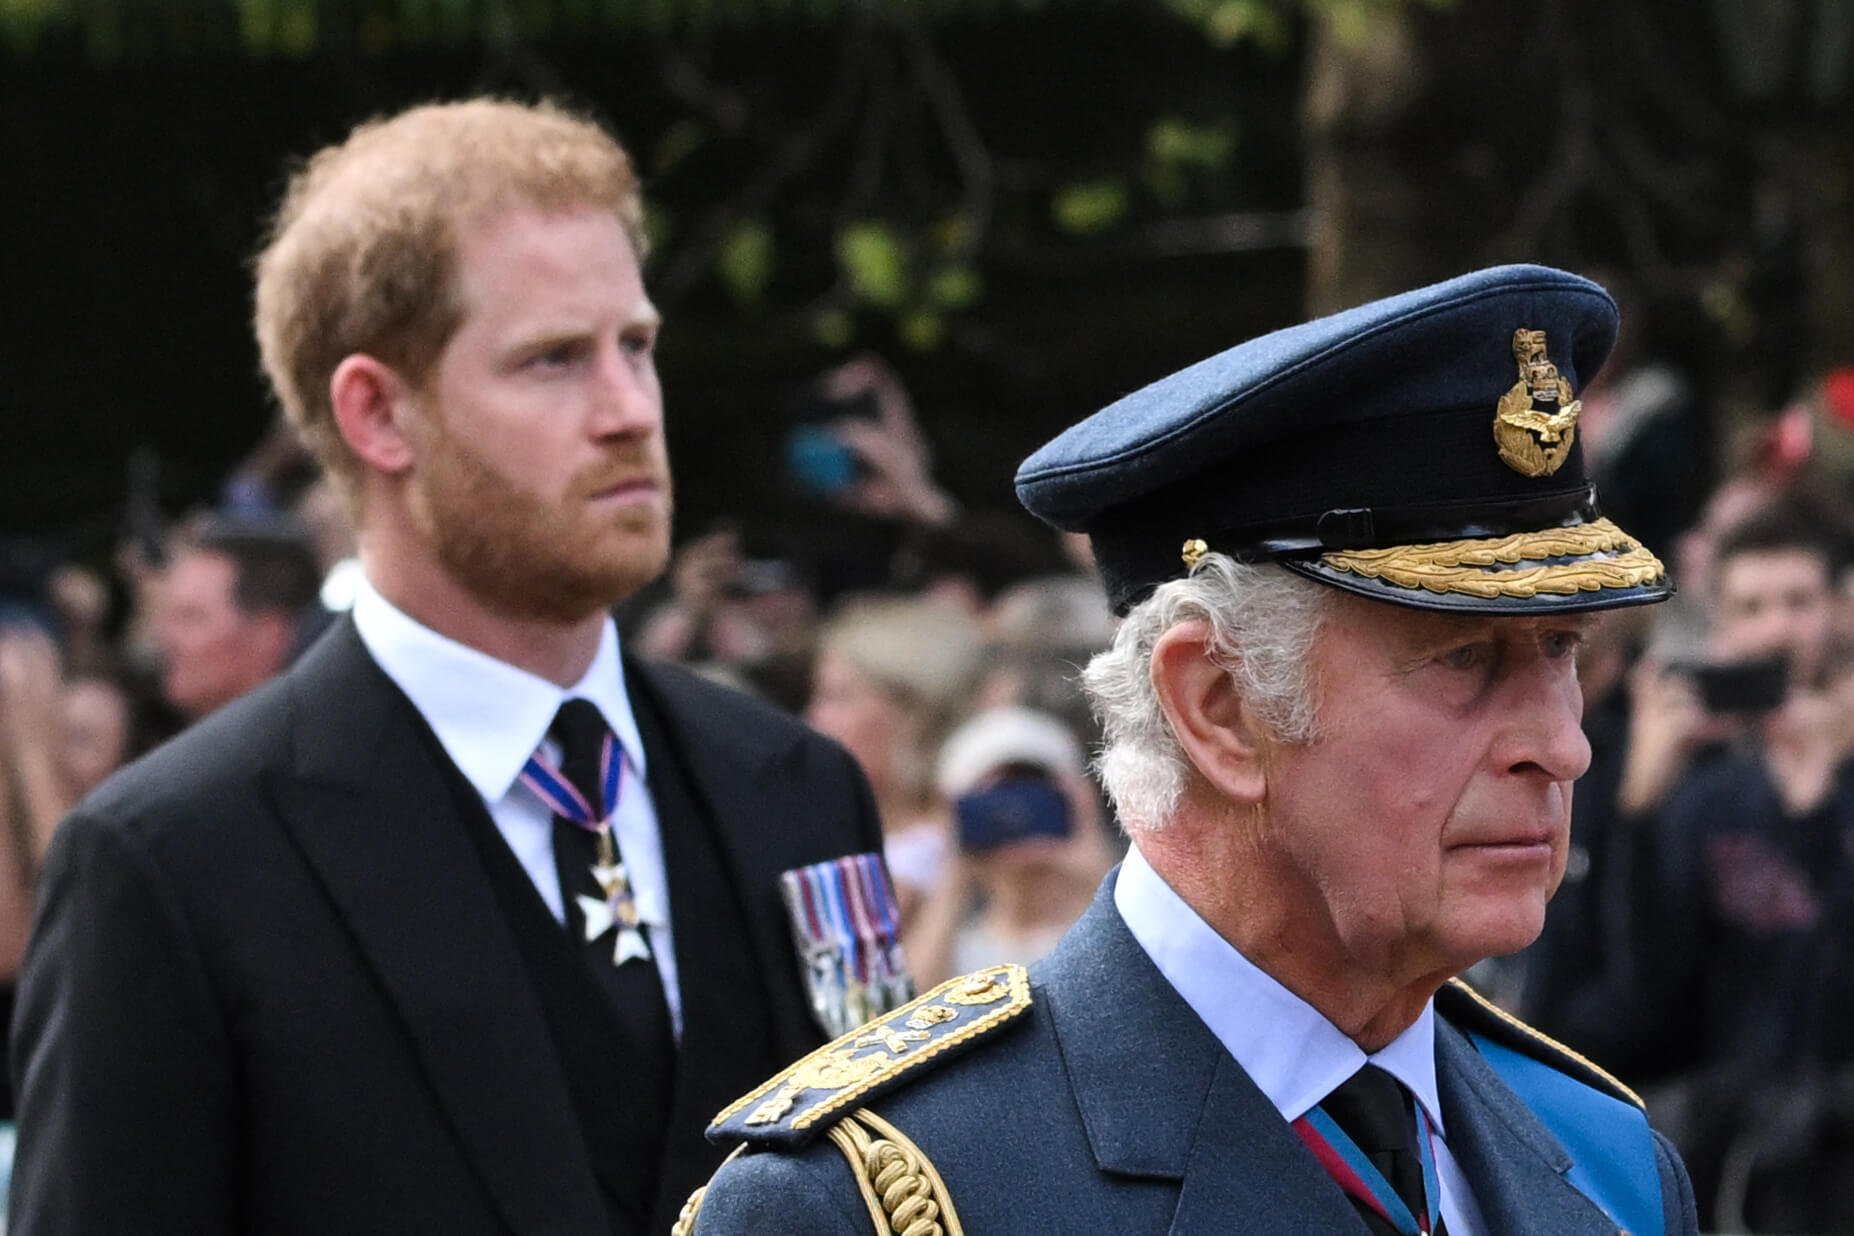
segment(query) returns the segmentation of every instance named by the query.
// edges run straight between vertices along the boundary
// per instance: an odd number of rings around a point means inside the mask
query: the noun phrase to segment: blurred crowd
[[[1587,392],[1580,432],[1606,509],[1668,559],[1682,592],[1672,605],[1619,612],[1593,631],[1580,662],[1593,766],[1577,791],[1566,879],[1537,944],[1468,976],[1502,1003],[1640,1089],[1691,1165],[1705,1222],[1737,1230],[1854,1231],[1854,568],[1854,370],[1827,374],[1791,406],[1724,436],[1696,376],[1651,356],[1623,357]],[[927,436],[904,388],[879,360],[857,359],[808,386],[781,462],[808,503],[781,526],[694,529],[663,580],[619,615],[624,638],[641,654],[677,661],[799,714],[851,751],[872,785],[903,918],[903,945],[919,986],[996,961],[1039,958],[1084,908],[1123,847],[1086,766],[1097,735],[1078,686],[1079,667],[1112,640],[1115,625],[1079,544],[1060,541],[1028,518],[968,515],[935,479]],[[114,768],[281,672],[348,604],[357,567],[338,501],[281,430],[228,479],[216,509],[125,538],[109,564],[49,562],[0,583],[0,866],[0,988],[9,993],[29,929],[36,870],[60,818]]]

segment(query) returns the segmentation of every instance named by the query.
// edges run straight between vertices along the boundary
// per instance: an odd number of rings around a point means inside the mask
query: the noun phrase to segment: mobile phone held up
[[[1711,713],[1761,713],[1774,711],[1782,705],[1787,694],[1789,680],[1787,661],[1780,657],[1727,663],[1701,663],[1682,667],[1693,682],[1704,708]]]
[[[1058,785],[1041,777],[1013,777],[986,788],[960,796],[954,803],[959,845],[964,852],[972,854],[988,852],[1013,843],[1038,838],[1066,838],[1073,829],[1069,802]]]
[[[863,475],[862,461],[829,427],[817,424],[800,424],[788,430],[784,449],[787,474],[796,487],[808,495],[827,497],[839,494],[853,486]]]
[[[783,449],[787,476],[800,491],[815,497],[836,497],[866,477],[866,464],[833,429],[836,424],[847,419],[878,420],[879,412],[873,392],[864,391],[844,399],[833,398],[816,382],[801,387],[786,403],[787,428]]]

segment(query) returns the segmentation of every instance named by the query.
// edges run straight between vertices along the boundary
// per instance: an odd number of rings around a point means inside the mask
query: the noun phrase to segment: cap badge
[[[1581,401],[1573,400],[1571,387],[1547,356],[1546,331],[1521,328],[1514,332],[1513,349],[1520,380],[1499,400],[1492,430],[1502,462],[1527,477],[1549,476],[1557,471],[1567,458],[1575,439],[1576,422],[1581,411]]]

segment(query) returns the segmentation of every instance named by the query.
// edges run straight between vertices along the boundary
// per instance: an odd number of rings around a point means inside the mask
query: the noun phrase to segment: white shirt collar
[[[1207,924],[1150,866],[1134,845],[1121,866],[1114,893],[1116,906],[1133,936],[1158,969],[1288,1121],[1298,1119],[1369,1061],[1395,1076],[1415,1094],[1438,1135],[1446,1136],[1438,1097],[1435,1066],[1433,1000],[1425,1006],[1417,1021],[1382,1050],[1369,1056],[1320,1013],[1251,962]]]
[[[582,697],[597,705],[635,772],[641,777],[646,773],[643,746],[627,693],[615,624],[607,618],[596,657],[580,680],[567,689],[440,634],[397,609],[363,577],[351,611],[360,637],[372,656],[430,724],[446,753],[487,802],[496,803],[510,791],[527,759],[539,746],[562,703],[569,698]]]

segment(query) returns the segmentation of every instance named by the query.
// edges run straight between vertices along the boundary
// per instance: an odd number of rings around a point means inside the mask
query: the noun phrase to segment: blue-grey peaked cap
[[[1187,574],[1193,547],[1282,564],[1311,578],[1374,598],[1422,608],[1503,613],[1561,612],[1661,601],[1673,590],[1655,556],[1600,514],[1576,439],[1577,397],[1614,346],[1618,311],[1606,291],[1589,280],[1544,266],[1494,267],[1259,337],[1135,391],[1056,437],[1022,464],[1015,483],[1025,508],[1059,529],[1088,533],[1112,603],[1122,613],[1160,583]]]

